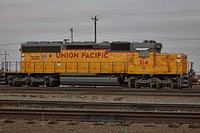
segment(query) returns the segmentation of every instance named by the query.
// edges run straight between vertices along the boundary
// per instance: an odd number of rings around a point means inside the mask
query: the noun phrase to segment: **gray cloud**
[[[192,39],[200,39],[200,0],[129,0],[58,0],[0,0],[0,42],[1,52],[7,50],[11,53],[9,57],[10,60],[14,60],[19,59],[19,54],[18,50],[21,42],[32,40],[40,40],[40,38],[51,36],[51,37],[44,39],[47,40],[61,40],[64,38],[69,37],[69,28],[73,27],[75,31],[74,39],[78,41],[93,40],[93,34],[86,34],[93,32],[93,24],[91,17],[98,14],[99,21],[97,22],[98,30],[98,42],[106,40],[111,41],[121,40],[126,41],[141,41],[145,39],[154,39],[164,44],[164,52],[174,52],[185,53],[189,55],[189,59],[195,62],[195,68],[200,71],[199,55],[200,48],[199,44],[200,40],[189,40]],[[20,44],[6,46],[4,45],[12,43],[19,43]],[[66,34],[62,34],[58,36],[52,36],[62,32],[66,32]]]

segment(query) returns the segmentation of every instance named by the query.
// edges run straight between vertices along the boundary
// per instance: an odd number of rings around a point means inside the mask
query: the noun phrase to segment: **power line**
[[[88,32],[90,33],[86,33],[74,35],[72,35],[77,37],[78,36],[83,36],[95,33],[93,32]],[[48,40],[51,40],[62,39],[66,37],[65,35],[64,37],[54,38]],[[67,36],[68,39],[70,36]]]
[[[20,44],[22,42],[14,42],[16,43],[12,43],[0,44],[0,48],[2,46],[7,46]]]
[[[160,40],[173,41],[177,41],[181,40],[186,41],[200,41],[200,39],[198,38],[193,38],[177,37],[166,37],[150,36],[139,35],[127,34],[123,34],[109,33],[103,32],[99,32],[98,31],[99,35],[111,36],[118,37],[133,38],[145,38],[156,39]],[[0,47],[13,45],[17,45],[23,43],[21,42],[16,42],[14,43],[0,44]],[[95,32],[88,32],[90,33],[86,33],[74,35],[75,36],[82,36],[92,34]],[[61,37],[54,38],[48,39],[51,40],[62,39],[66,37],[66,36]],[[57,34],[54,35],[54,36],[58,35],[61,35],[61,33]],[[47,37],[49,38],[50,37],[54,37],[53,36],[53,35],[50,36]],[[66,33],[68,32],[62,32],[62,34]],[[41,38],[37,39],[34,40],[40,40]],[[48,38],[46,37],[43,37],[43,39],[46,38]],[[71,36],[67,36],[69,38]]]
[[[67,18],[59,18],[61,19],[57,18],[44,19],[40,19],[26,20],[22,20],[14,22],[13,21],[15,20],[2,20],[1,19],[0,24],[23,24],[32,23],[36,23],[51,22],[56,22],[60,21],[59,22],[68,20],[66,21],[75,21],[84,20],[88,20],[88,17],[87,19],[85,18],[74,18],[70,19],[66,17]]]
[[[144,18],[148,18],[163,17],[171,17],[186,16],[199,16],[200,14],[200,10],[194,10],[190,11],[179,11],[169,12],[157,13],[141,14],[136,14],[130,15],[132,14],[128,15],[112,14],[112,17],[109,16],[111,15],[104,15],[104,17],[108,16],[110,18],[103,18],[103,20],[121,20],[123,18],[129,19]],[[117,18],[112,18],[113,16],[117,16]]]
[[[49,38],[53,37],[64,34],[69,33],[65,31],[66,32],[63,32],[56,34],[44,37],[37,39],[34,40],[39,40]]]
[[[138,14],[130,15],[126,16],[128,15],[123,15],[117,14],[116,15],[117,17],[122,16],[120,17],[131,18],[141,18],[158,17],[164,17],[168,16],[166,17],[181,16],[193,16],[200,15],[200,10],[190,10],[186,11],[178,11],[166,12],[160,13]],[[18,24],[35,23],[52,22],[56,22],[67,21],[65,20],[70,21],[87,20],[89,19],[87,18],[76,18],[64,17],[60,17],[58,18],[54,18],[40,19],[26,20],[22,20],[14,22],[13,21],[15,20],[10,19],[12,20],[2,20],[1,19],[0,24]],[[113,16],[112,17],[116,14],[111,14],[112,15],[105,15],[103,16],[108,16],[110,17],[108,19],[104,18],[104,20],[121,19],[119,18],[112,18],[109,16]]]
[[[36,40],[42,40],[43,39],[50,38],[60,35],[68,33],[68,32],[65,31],[65,32],[58,33],[53,35],[48,36],[39,38],[37,39],[33,39]],[[12,43],[0,44],[0,48],[2,46],[4,46],[17,45],[23,43],[21,42],[16,42]]]
[[[182,40],[195,41],[199,41],[200,39],[198,38],[192,38],[178,37],[166,37],[152,36],[137,35],[129,34],[120,34],[112,33],[98,32],[100,34],[110,35],[114,36],[123,37],[131,37],[146,38],[151,38],[152,40],[152,38],[156,39],[160,39],[173,40]]]

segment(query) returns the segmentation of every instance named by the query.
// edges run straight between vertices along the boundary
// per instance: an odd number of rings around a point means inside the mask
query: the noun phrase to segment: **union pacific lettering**
[[[63,53],[56,53],[56,57],[59,58],[108,58],[108,53],[106,52],[90,52],[92,53],[84,52],[80,53],[70,52],[67,52]]]

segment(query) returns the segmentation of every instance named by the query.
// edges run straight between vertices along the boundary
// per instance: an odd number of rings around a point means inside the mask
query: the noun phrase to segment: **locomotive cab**
[[[129,74],[131,74],[128,79],[128,84],[132,87],[142,87],[142,86],[146,87],[146,86],[158,88],[163,87],[170,87],[175,88],[188,87],[188,82],[187,77],[188,79],[187,68],[187,55],[180,53],[182,54],[176,53],[161,53],[162,48],[162,44],[152,40],[146,40],[142,43],[140,43],[136,42],[132,44],[133,57],[132,58],[129,62],[128,68]]]

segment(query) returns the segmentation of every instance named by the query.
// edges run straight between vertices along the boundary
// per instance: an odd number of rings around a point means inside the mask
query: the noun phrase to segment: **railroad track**
[[[49,88],[41,87],[37,88],[31,87],[30,88],[24,87],[2,87],[1,85],[0,89],[0,93],[3,94],[9,94],[7,93],[16,94],[46,94],[71,94],[90,95],[107,95],[128,96],[176,96],[195,97],[200,97],[200,89],[181,89],[183,90],[167,89],[158,90],[148,89],[130,89],[119,87],[107,87],[101,88],[103,87],[98,88],[94,88],[90,87],[91,88],[86,87],[82,88],[60,88],[62,87],[54,88]]]
[[[106,111],[92,110],[94,111],[86,110],[60,110],[52,109],[54,110],[36,109],[0,109],[0,119],[28,119],[49,120],[66,120],[87,121],[118,121],[145,122],[172,122],[185,123],[189,123],[200,122],[200,113],[198,112],[161,112],[133,111]]]
[[[44,86],[38,87],[29,87],[25,86],[21,87],[5,86],[0,86],[0,91],[4,91],[9,90],[9,91],[18,90],[31,91],[35,90],[40,91],[58,91],[82,91],[80,90],[89,91],[121,91],[126,91],[143,92],[154,92],[152,91],[159,92],[173,92],[190,93],[200,93],[200,87],[192,88],[175,89],[169,88],[156,89],[148,88],[140,88],[138,89],[134,88],[130,88],[114,86],[98,86],[96,87],[92,86],[88,86],[72,87],[68,86],[64,87],[52,87],[54,88],[48,87],[42,87]]]
[[[102,103],[96,102],[92,103],[84,102],[78,102],[56,101],[49,101],[27,100],[0,100],[0,119],[27,119],[32,120],[30,119],[47,120],[65,120],[88,121],[120,121],[143,122],[170,122],[187,123],[200,122],[200,104],[146,104],[138,103],[140,104],[132,103]]]
[[[200,104],[162,104],[142,103],[119,103],[91,102],[81,102],[61,101],[49,101],[29,100],[0,100],[0,108],[14,108],[12,107],[19,108],[50,108],[69,109],[77,109],[104,110],[125,110],[129,111],[133,110],[138,111],[175,111],[200,112]]]

